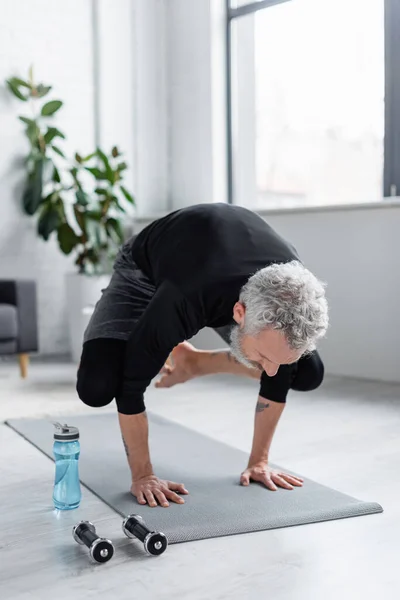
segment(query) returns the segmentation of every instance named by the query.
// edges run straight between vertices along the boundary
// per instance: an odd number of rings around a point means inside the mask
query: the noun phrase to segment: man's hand
[[[133,481],[131,488],[131,492],[137,499],[140,505],[147,504],[152,507],[156,507],[158,502],[161,506],[166,507],[170,506],[168,500],[180,504],[184,504],[184,499],[176,493],[187,494],[189,493],[183,484],[173,482],[159,479],[157,476],[151,475]]]
[[[269,489],[273,491],[277,491],[277,486],[290,490],[294,490],[294,486],[301,487],[304,480],[298,477],[287,474],[270,468],[266,462],[260,462],[249,466],[241,475],[240,482],[242,486],[248,486],[251,481],[262,483]]]

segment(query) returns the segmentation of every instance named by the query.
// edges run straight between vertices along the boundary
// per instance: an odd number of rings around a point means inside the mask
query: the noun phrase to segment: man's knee
[[[86,373],[78,372],[77,384],[76,387],[78,395],[82,402],[87,405],[96,408],[108,405],[114,398],[116,394],[115,383],[98,373],[92,376]]]
[[[297,372],[292,385],[292,389],[299,391],[311,391],[317,389],[322,384],[324,377],[324,365],[317,352],[315,352],[299,360],[297,367]]]

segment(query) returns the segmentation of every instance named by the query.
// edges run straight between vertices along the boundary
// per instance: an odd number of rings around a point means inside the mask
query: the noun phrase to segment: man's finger
[[[270,477],[270,476],[265,473],[262,478],[261,481],[267,488],[273,491],[277,491],[277,487],[276,486]]]
[[[279,473],[280,476],[284,476],[286,478],[290,478],[294,480],[301,481],[299,482],[304,482],[304,479],[300,477],[296,476],[286,473]]]
[[[146,499],[148,504],[152,507],[156,507],[157,505],[157,503],[152,492],[150,490],[146,490],[144,493]]]
[[[244,486],[248,486],[250,482],[250,477],[248,472],[243,472],[240,479],[240,484]]]
[[[302,486],[304,480],[298,478],[287,474],[283,474],[280,476],[284,477],[284,479],[290,483],[295,486]]]
[[[179,483],[168,481],[168,488],[171,490],[184,494],[189,494],[189,491],[186,489],[184,484],[183,483]]]
[[[164,507],[168,507],[169,505],[169,504],[166,497],[162,491],[160,490],[158,490],[153,492],[158,501],[160,505]]]
[[[292,485],[286,481],[285,480],[283,477],[277,474],[273,473],[271,476],[274,482],[280,486],[281,487],[289,490],[293,490],[294,489]]]
[[[146,504],[146,500],[145,500],[143,492],[138,492],[137,496],[137,500],[139,504]]]
[[[169,488],[164,488],[163,490],[167,498],[172,501],[176,503],[181,504],[185,503],[184,499],[180,496],[174,492],[168,489]]]

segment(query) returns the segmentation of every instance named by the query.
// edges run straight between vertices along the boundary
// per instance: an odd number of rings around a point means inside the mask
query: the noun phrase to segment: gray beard
[[[243,333],[238,324],[233,326],[233,327],[230,333],[230,350],[235,359],[239,362],[246,367],[250,369],[256,369],[261,371],[260,365],[257,363],[249,360],[245,355],[242,350],[242,343]]]

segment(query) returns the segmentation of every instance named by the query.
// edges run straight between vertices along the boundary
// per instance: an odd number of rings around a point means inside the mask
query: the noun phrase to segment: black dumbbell
[[[155,556],[161,555],[166,549],[168,545],[168,541],[165,535],[160,532],[155,532],[148,529],[142,517],[135,514],[133,514],[126,517],[123,522],[122,527],[123,531],[127,537],[132,538],[136,537],[138,539],[143,542],[145,551],[149,554]]]
[[[86,545],[89,549],[91,558],[95,561],[101,563],[108,562],[112,557],[114,553],[114,546],[110,540],[97,536],[95,527],[90,521],[82,521],[73,527],[73,536],[76,542],[82,545]]]

